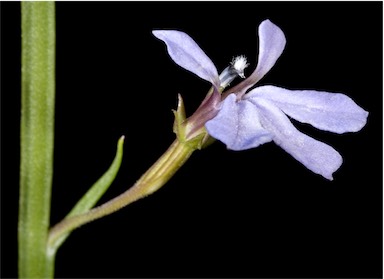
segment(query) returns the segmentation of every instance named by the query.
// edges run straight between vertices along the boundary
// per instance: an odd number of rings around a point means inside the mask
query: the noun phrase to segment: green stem
[[[50,213],[51,190],[53,167],[54,119],[55,85],[55,6],[54,2],[21,2],[22,22],[22,89],[21,112],[21,149],[20,182],[19,221],[18,227],[19,259],[19,278],[48,278],[53,277],[53,264],[46,252]]]
[[[185,143],[175,140],[168,149],[146,173],[130,188],[125,192],[113,199],[100,206],[94,208],[86,213],[73,216],[66,218],[52,228],[49,235],[48,246],[49,250],[54,250],[57,243],[61,238],[61,236],[66,234],[76,228],[82,225],[112,213],[133,202],[154,192],[164,185],[188,159],[196,149]]]

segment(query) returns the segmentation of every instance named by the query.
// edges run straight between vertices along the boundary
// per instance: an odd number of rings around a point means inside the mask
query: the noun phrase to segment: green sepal
[[[174,114],[175,118],[173,126],[173,131],[177,136],[178,140],[183,143],[184,143],[193,149],[201,149],[206,146],[206,142],[210,137],[205,128],[200,128],[198,135],[190,139],[187,139],[186,134],[187,134],[188,124],[186,120],[186,116],[184,102],[180,94],[178,94],[178,101],[177,110],[172,110]]]
[[[178,94],[178,101],[177,110],[172,110],[174,114],[175,118],[173,126],[173,132],[176,134],[179,141],[184,142],[185,140],[185,128],[183,124],[186,118],[186,116],[184,102],[180,94]]]
[[[195,149],[202,149],[203,144],[206,137],[207,136],[208,136],[207,132],[202,132],[195,137],[185,142],[185,144],[189,146],[190,148]]]
[[[215,142],[217,140],[211,136],[207,133],[206,134],[206,135],[202,141],[202,143],[199,149],[203,149],[209,146]]]

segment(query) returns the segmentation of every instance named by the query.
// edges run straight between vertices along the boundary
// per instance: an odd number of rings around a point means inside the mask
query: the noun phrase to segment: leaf
[[[75,215],[81,214],[86,212],[93,208],[109,187],[114,180],[120,167],[122,161],[123,151],[124,136],[122,136],[118,142],[116,155],[111,165],[107,171],[102,175],[84,195],[77,203],[66,217],[67,218],[71,217]],[[65,234],[56,240],[55,243],[49,243],[49,249],[51,249],[50,253],[55,253],[59,247],[66,239],[69,236],[70,232]]]

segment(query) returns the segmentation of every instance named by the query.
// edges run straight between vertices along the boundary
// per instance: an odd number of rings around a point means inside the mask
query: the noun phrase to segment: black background
[[[338,135],[324,132],[296,123],[302,131],[331,145],[342,154],[344,162],[331,182],[309,171],[272,142],[255,149],[239,152],[229,151],[219,142],[202,151],[196,152],[171,181],[153,195],[139,201],[116,213],[76,230],[58,251],[55,277],[305,277],[382,277],[382,2],[332,2],[57,2],[57,52],[55,142],[55,153],[51,224],[61,220],[86,190],[103,174],[113,159],[118,138],[122,135],[126,136],[123,162],[117,178],[100,203],[125,191],[165,150],[173,140],[171,111],[177,104],[177,92],[183,95],[189,116],[197,107],[211,85],[172,63],[164,45],[151,34],[152,29],[176,29],[184,31],[194,38],[221,71],[235,55],[245,54],[251,63],[246,75],[254,69],[257,58],[257,28],[262,20],[269,19],[283,30],[287,39],[285,51],[275,66],[260,82],[295,89],[314,89],[345,93],[370,113],[367,124],[361,132]],[[1,277],[17,277],[17,221],[18,199],[20,98],[20,3],[1,2],[1,132],[2,136],[1,201]]]

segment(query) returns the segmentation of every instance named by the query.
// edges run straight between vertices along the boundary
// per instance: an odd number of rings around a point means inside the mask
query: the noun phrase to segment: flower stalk
[[[54,249],[62,236],[67,234],[74,229],[80,226],[102,217],[110,214],[154,192],[164,185],[185,163],[197,148],[197,145],[192,145],[176,139],[167,150],[141,177],[134,185],[122,194],[107,202],[84,213],[68,217],[56,225],[50,230],[48,242],[48,249]]]

